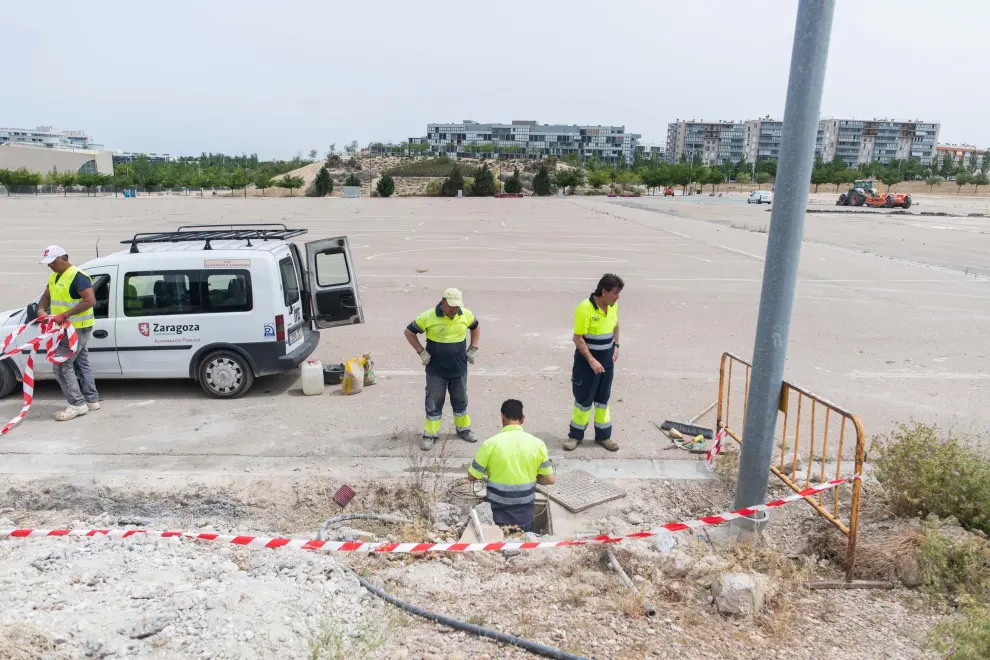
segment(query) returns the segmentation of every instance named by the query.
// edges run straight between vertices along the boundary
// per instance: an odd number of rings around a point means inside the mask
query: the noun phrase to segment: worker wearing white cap
[[[408,342],[420,356],[426,371],[425,420],[421,446],[422,450],[429,450],[439,438],[444,402],[449,390],[457,436],[468,442],[477,442],[477,437],[471,429],[471,420],[468,413],[467,378],[467,364],[474,364],[480,337],[479,323],[471,311],[463,306],[463,297],[460,290],[448,287],[437,305],[425,311],[406,327],[404,333]],[[427,340],[425,348],[421,344],[417,334],[425,334]]]
[[[46,249],[39,263],[47,265],[52,272],[45,290],[39,300],[39,309],[43,314],[49,307],[55,323],[60,325],[68,321],[75,330],[77,338],[77,353],[62,363],[53,365],[54,375],[69,405],[66,409],[55,414],[58,421],[66,421],[100,408],[99,397],[87,350],[95,318],[94,314],[95,296],[90,277],[69,262],[66,250],[53,244]],[[56,350],[57,357],[71,354],[67,334],[63,336]]]

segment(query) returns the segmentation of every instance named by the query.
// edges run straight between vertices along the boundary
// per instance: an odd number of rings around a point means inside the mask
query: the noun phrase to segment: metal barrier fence
[[[800,492],[811,484],[862,472],[865,455],[865,432],[857,416],[806,389],[784,381],[780,393],[778,434],[770,471],[795,492]],[[742,445],[752,364],[727,351],[721,356],[716,426]],[[854,480],[851,493],[845,488],[836,488],[829,494],[804,497],[809,504],[848,538],[847,559],[847,581],[852,579],[862,485],[860,480]],[[829,464],[834,458],[834,470]]]

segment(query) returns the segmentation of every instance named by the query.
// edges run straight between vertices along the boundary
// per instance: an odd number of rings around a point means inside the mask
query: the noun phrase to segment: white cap
[[[67,253],[65,249],[57,245],[52,245],[45,249],[43,256],[39,263],[47,265],[55,261],[56,258],[63,256],[67,256]]]
[[[453,307],[459,307],[463,306],[463,299],[462,292],[455,288],[447,288],[443,294],[443,298],[447,303]]]

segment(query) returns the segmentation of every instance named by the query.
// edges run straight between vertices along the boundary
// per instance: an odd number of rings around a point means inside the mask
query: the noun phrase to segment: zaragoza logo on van
[[[155,334],[162,334],[181,335],[188,332],[199,332],[201,327],[197,324],[170,325],[154,323],[152,330]]]

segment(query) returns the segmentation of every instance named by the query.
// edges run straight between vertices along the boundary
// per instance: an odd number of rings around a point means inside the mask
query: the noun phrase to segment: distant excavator
[[[880,194],[874,186],[874,180],[856,180],[853,187],[846,193],[840,194],[836,204],[842,206],[867,206],[873,208],[911,208],[912,202],[910,195],[895,193]]]

